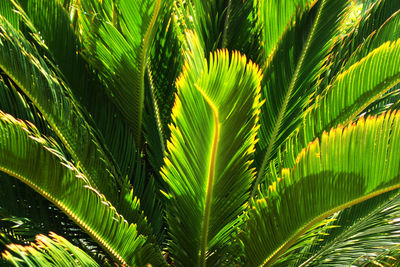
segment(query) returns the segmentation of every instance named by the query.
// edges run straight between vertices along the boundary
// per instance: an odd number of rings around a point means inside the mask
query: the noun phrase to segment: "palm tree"
[[[388,0],[358,2],[347,0],[168,1],[156,0],[2,0],[0,4],[0,244],[3,265],[28,266],[247,266],[396,265],[399,254],[400,180],[400,91],[396,85],[400,82],[400,2]]]

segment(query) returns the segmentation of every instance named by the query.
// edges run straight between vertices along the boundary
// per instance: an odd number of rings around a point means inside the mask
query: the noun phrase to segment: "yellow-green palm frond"
[[[400,188],[400,157],[397,152],[400,148],[400,112],[390,112],[377,117],[362,118],[357,123],[344,128],[340,126],[331,130],[329,134],[325,132],[320,139],[314,141],[297,156],[295,167],[288,169],[282,169],[276,182],[270,186],[267,192],[262,193],[262,198],[253,201],[253,207],[249,212],[249,219],[244,233],[242,237],[248,258],[251,266],[262,264],[271,264],[301,236],[310,227],[319,221],[335,212],[389,191]]]
[[[254,170],[249,169],[256,139],[257,124],[260,105],[259,97],[261,75],[258,68],[237,52],[230,54],[225,50],[215,52],[206,60],[198,39],[189,33],[188,39],[189,49],[183,73],[176,82],[178,90],[172,115],[171,138],[167,146],[167,154],[162,172],[168,188],[167,220],[172,241],[170,251],[176,263],[180,265],[202,266],[220,264],[224,261],[225,254],[229,246],[230,235],[234,233],[235,226],[238,222],[238,217],[245,208],[251,183],[254,177]]]
[[[90,235],[97,242],[119,263],[133,265],[153,262],[159,264],[163,262],[161,254],[156,247],[146,242],[148,238],[137,231],[138,226],[125,220],[98,190],[88,185],[86,177],[71,163],[65,160],[64,156],[58,151],[44,138],[38,132],[34,126],[15,119],[11,115],[0,113],[0,170],[9,174],[25,183],[50,201],[70,217],[73,221]],[[148,224],[143,219],[137,224]]]

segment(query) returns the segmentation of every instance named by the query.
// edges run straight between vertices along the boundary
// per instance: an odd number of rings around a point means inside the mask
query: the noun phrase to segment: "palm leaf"
[[[150,51],[150,58],[149,63],[151,72],[153,75],[154,93],[156,102],[158,103],[160,119],[162,124],[162,131],[164,135],[164,140],[168,139],[170,135],[168,126],[171,122],[171,113],[174,102],[175,92],[176,92],[175,81],[181,71],[183,60],[181,45],[181,41],[178,38],[177,22],[174,17],[173,9],[164,11],[164,18],[159,25],[153,44]]]
[[[97,190],[87,185],[85,176],[77,171],[71,163],[65,161],[62,155],[58,152],[43,138],[38,134],[37,129],[13,118],[9,115],[1,113],[0,142],[0,169],[5,172],[17,178],[27,184],[58,207],[83,229],[97,242],[118,262],[124,264],[135,264],[142,265],[148,262],[160,265],[163,261],[161,254],[157,252],[157,248],[146,242],[147,237],[137,234],[137,225],[129,224]],[[64,161],[65,167],[60,164],[60,160]],[[47,166],[44,168],[37,168],[37,166]],[[146,224],[145,220],[140,222],[140,224]]]
[[[277,46],[278,42],[282,37],[288,26],[289,27],[298,9],[303,9],[306,5],[310,6],[315,4],[316,0],[299,0],[287,1],[265,0],[258,0],[254,2],[257,5],[259,13],[259,22],[263,30],[264,44],[264,54],[266,58],[270,57],[271,53],[274,53],[274,50],[278,49]]]
[[[333,262],[339,265],[345,265],[349,263],[355,263],[359,264],[366,261],[366,259],[375,257],[378,254],[385,252],[387,248],[390,248],[400,243],[400,237],[398,233],[399,226],[396,220],[400,214],[400,198],[398,196],[393,199],[393,195],[398,192],[390,192],[371,199],[349,208],[341,212],[337,219],[333,224],[338,226],[327,231],[326,241],[320,242],[307,253],[302,261],[297,262],[296,266],[328,266]]]
[[[282,169],[279,179],[263,194],[263,198],[253,201],[254,207],[250,210],[246,228],[242,237],[250,265],[271,264],[285,251],[308,229],[317,222],[339,210],[400,187],[400,158],[397,152],[400,147],[400,112],[390,112],[377,117],[370,117],[366,119],[360,119],[357,124],[351,125],[347,128],[339,127],[323,134],[320,142],[318,138],[298,155],[295,166],[290,169]],[[309,192],[305,196],[302,192]]]
[[[144,78],[147,61],[148,52],[155,34],[156,24],[159,11],[169,6],[169,3],[160,0],[154,1],[133,1],[123,0],[116,3],[112,1],[84,0],[86,1],[79,1],[79,15],[82,34],[85,39],[85,43],[89,60],[95,67],[101,71],[104,81],[108,86],[112,98],[131,127],[135,135],[136,144],[141,144],[143,107],[144,105]]]
[[[368,40],[369,36],[374,35],[375,31],[383,27],[385,23],[394,13],[400,9],[400,2],[396,1],[378,0],[364,13],[359,23],[348,35],[344,36],[337,42],[332,50],[332,56],[328,63],[330,66],[329,71],[324,73],[324,76],[321,82],[323,84],[329,84],[342,70],[343,66],[346,66],[348,60],[358,48],[360,45],[364,44],[366,40]],[[382,39],[383,43],[392,39]],[[368,4],[364,2],[364,7],[368,7]],[[400,37],[394,33],[395,39]],[[325,89],[323,85],[321,89]],[[348,67],[353,64],[349,64]],[[377,46],[371,48],[376,48]]]
[[[49,233],[50,238],[44,235],[40,235],[36,236],[36,243],[33,243],[29,246],[24,246],[13,244],[7,246],[9,250],[2,253],[3,258],[14,264],[16,266],[25,266],[22,263],[28,264],[30,266],[86,266],[99,266],[92,258],[83,251],[69,242],[64,238],[54,233]]]
[[[353,65],[347,70],[340,74],[331,85],[326,89],[326,93],[321,97],[317,97],[315,107],[306,115],[303,126],[301,131],[304,130],[304,144],[306,144],[323,132],[339,124],[348,124],[370,104],[400,81],[400,39],[394,43],[388,42],[375,49],[364,58]]]
[[[129,222],[134,222],[134,218],[138,216],[137,211],[132,210],[132,204],[128,199],[132,199],[129,179],[122,179],[118,177],[132,177],[140,166],[135,163],[138,157],[135,144],[134,137],[130,128],[106,95],[104,89],[91,72],[85,66],[85,62],[81,57],[81,45],[77,37],[70,27],[70,22],[68,17],[60,2],[51,0],[52,1],[31,1],[25,4],[24,8],[15,4],[26,25],[35,35],[41,37],[36,41],[41,45],[42,39],[46,46],[45,51],[49,53],[49,57],[53,59],[57,67],[55,71],[60,71],[65,78],[67,83],[71,85],[71,91],[79,100],[88,110],[91,114],[86,114],[84,110],[81,111],[90,127],[90,131],[96,136],[98,143],[102,145],[106,152],[109,148],[111,153],[106,155],[101,155],[102,158],[106,158],[114,168],[114,173],[122,187],[120,196],[109,197],[110,201],[114,204],[118,211],[126,217]],[[158,208],[146,205],[146,213],[149,214]],[[66,36],[54,35],[54,30],[62,32],[66,32]],[[137,179],[144,178],[143,175],[135,178]],[[162,153],[160,156],[162,161]],[[94,122],[90,119],[93,118]]]
[[[291,133],[301,123],[302,115],[310,101],[313,91],[313,85],[323,69],[323,64],[326,60],[329,50],[333,46],[335,38],[338,34],[347,4],[347,0],[339,1],[320,1],[312,12],[318,12],[310,18],[316,18],[309,24],[310,17],[306,14],[304,19],[297,18],[295,23],[288,26],[274,53],[266,63],[264,70],[264,77],[262,95],[266,99],[266,103],[262,108],[260,120],[261,124],[259,134],[260,138],[256,152],[256,161],[258,168],[258,176],[253,188],[252,197],[256,193],[258,185],[265,176],[265,170],[269,162],[273,157],[277,149]],[[304,32],[309,32],[305,41],[299,42],[304,36]]]
[[[113,164],[108,160],[107,155],[99,144],[94,132],[91,131],[90,127],[86,122],[77,103],[69,92],[67,88],[63,86],[62,81],[57,80],[55,74],[51,71],[35,49],[14,29],[3,19],[1,19],[0,34],[0,67],[7,75],[25,94],[35,105],[58,136],[90,182],[91,186],[99,190],[109,198],[113,203],[118,198],[116,194],[118,187],[117,183],[119,180],[115,178],[116,173]]]
[[[230,57],[227,51],[219,51],[210,55],[209,63],[206,61],[199,40],[192,35],[188,35],[188,43],[190,47],[183,72],[177,82],[178,91],[173,112],[173,123],[171,127],[171,138],[167,146],[168,151],[162,171],[163,176],[169,187],[167,194],[169,201],[167,208],[167,219],[172,241],[169,249],[177,265],[202,266],[220,264],[224,259],[224,253],[229,246],[228,241],[238,217],[244,209],[248,198],[248,191],[253,178],[253,170],[249,169],[251,157],[255,142],[256,126],[258,118],[260,72],[254,64],[246,62],[246,58],[234,52]]]
[[[51,0],[49,1],[29,1],[24,8],[16,5],[27,26],[32,25],[29,29],[42,39],[46,45],[49,57],[53,59],[55,64],[62,73],[77,101],[86,108],[94,122],[88,121],[96,131],[96,135],[98,135],[101,140],[104,136],[104,144],[110,151],[122,177],[126,176],[131,177],[134,172],[133,166],[135,161],[136,153],[135,143],[132,131],[128,126],[117,108],[108,97],[104,87],[87,67],[86,61],[82,57],[82,45],[75,33],[70,27],[71,22],[66,11],[58,0]],[[66,33],[62,35],[54,34],[54,31]]]

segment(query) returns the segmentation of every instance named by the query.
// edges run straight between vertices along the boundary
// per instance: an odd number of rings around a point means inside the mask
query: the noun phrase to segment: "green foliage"
[[[391,0],[361,1],[300,0],[294,1],[268,0],[243,1],[129,0],[2,0],[0,4],[0,172],[0,265],[30,266],[267,266],[398,265],[400,239],[399,235],[400,141],[400,35],[400,2]]]

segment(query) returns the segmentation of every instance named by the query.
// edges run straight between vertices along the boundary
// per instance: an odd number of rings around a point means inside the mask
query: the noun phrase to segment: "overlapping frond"
[[[329,68],[329,72],[326,72],[322,80],[322,84],[330,84],[333,79],[342,71],[342,67],[346,65],[348,60],[359,47],[361,45],[368,42],[372,35],[375,35],[375,31],[384,26],[384,25],[391,16],[400,9],[400,2],[396,1],[380,0],[374,2],[372,7],[368,9],[368,3],[364,2],[364,6],[367,10],[359,22],[350,33],[340,39],[336,44],[332,52],[332,56],[329,61],[330,66]],[[369,44],[362,49],[369,53],[368,48]],[[389,38],[382,42],[393,40]],[[395,39],[399,38],[398,34]],[[377,47],[370,47],[373,49]],[[389,36],[385,36],[386,39]]]
[[[47,1],[28,1],[25,6],[21,6],[15,3],[16,8],[23,19],[24,23],[37,38],[37,45],[45,46],[46,55],[52,60],[57,69],[64,78],[76,100],[84,107],[90,115],[84,116],[87,118],[92,118],[94,122],[87,120],[100,139],[104,138],[102,145],[108,148],[112,156],[115,160],[113,162],[123,177],[132,175],[136,151],[134,137],[131,130],[117,108],[108,97],[103,86],[89,68],[82,56],[82,45],[78,37],[71,27],[71,22],[66,10],[62,6],[60,1],[54,0]],[[54,32],[63,32],[64,34],[54,34]]]
[[[68,93],[67,89],[57,77],[49,68],[37,51],[5,20],[1,18],[0,33],[0,67],[6,74],[24,93],[34,104],[61,140],[90,183],[94,188],[98,189],[112,201],[116,199],[115,195],[118,189],[117,183],[118,179],[114,179],[115,171],[112,164],[107,160],[107,155],[98,144],[98,140],[86,122],[71,94]]]
[[[374,50],[361,60],[356,63],[338,76],[322,97],[317,97],[315,107],[306,115],[303,128],[305,137],[304,144],[306,144],[325,131],[339,124],[346,124],[350,122],[362,111],[370,104],[385,92],[400,82],[400,39],[394,42],[387,42]]]
[[[84,0],[78,2],[81,33],[85,41],[86,53],[89,61],[99,70],[109,90],[110,95],[133,130],[135,137],[136,144],[141,144],[143,107],[144,99],[144,78],[148,52],[155,34],[156,24],[159,12],[170,5],[169,1],[138,1],[121,0],[117,2],[109,0],[102,1],[96,0]]]
[[[179,1],[182,12],[185,18],[185,27],[196,32],[207,56],[209,52],[212,52],[218,49],[225,48],[231,50],[237,50],[248,57],[255,62],[261,61],[262,50],[260,36],[260,29],[257,24],[256,16],[257,16],[253,1],[236,1],[228,0],[206,1],[196,0],[191,3],[187,1]]]
[[[181,42],[178,38],[177,22],[174,16],[173,10],[171,7],[170,10],[166,10],[162,21],[159,25],[153,45],[151,48],[149,64],[153,77],[155,98],[158,104],[161,123],[165,141],[169,136],[169,130],[168,126],[171,121],[171,113],[174,102],[175,92],[176,92],[175,81],[181,70],[183,63],[183,59],[181,46]]]
[[[385,252],[389,248],[399,245],[400,241],[398,218],[400,214],[399,196],[392,198],[397,192],[389,192],[342,211],[330,227],[330,229],[321,229],[325,234],[318,243],[308,251],[302,253],[303,258],[294,265],[303,267],[308,266],[329,266],[333,262],[338,265],[346,265],[349,263],[353,263],[359,266],[370,259],[374,259],[379,254]],[[336,228],[331,226],[337,225]]]
[[[296,18],[295,23],[288,25],[273,54],[265,64],[262,95],[266,99],[266,103],[262,108],[260,119],[261,125],[259,133],[260,139],[257,145],[256,156],[256,161],[259,171],[252,195],[256,194],[257,186],[263,178],[266,167],[275,154],[277,149],[300,123],[304,112],[310,102],[311,97],[314,91],[313,87],[318,77],[322,72],[324,64],[341,26],[341,21],[346,11],[347,0],[338,1],[321,1],[310,11],[301,12]]]
[[[163,260],[156,247],[146,242],[147,237],[137,233],[137,225],[129,224],[97,190],[87,185],[86,177],[82,174],[70,163],[66,161],[60,153],[53,149],[49,143],[39,135],[36,128],[32,125],[28,125],[15,119],[8,114],[0,113],[0,169],[27,184],[58,207],[95,240],[118,262],[131,265],[136,264],[141,265],[147,263],[161,264]],[[61,159],[64,165],[60,164]],[[143,221],[138,223],[147,223]]]
[[[249,217],[246,228],[242,237],[250,265],[271,264],[303,234],[312,225],[335,212],[389,191],[400,188],[400,157],[397,152],[400,148],[400,112],[390,112],[377,117],[362,118],[355,124],[349,125],[346,129],[340,126],[322,135],[321,142],[317,139],[298,155],[295,166],[289,169],[282,169],[278,179],[266,192],[262,193],[263,197],[253,201],[253,207],[249,212]]]
[[[171,138],[167,146],[167,152],[161,172],[170,189],[166,192],[169,201],[167,208],[167,220],[171,237],[170,251],[176,264],[186,266],[215,266],[223,262],[226,251],[229,247],[228,242],[248,199],[249,189],[255,173],[249,168],[254,147],[260,103],[259,96],[261,73],[253,63],[248,63],[245,57],[236,52],[230,54],[224,50],[211,54],[207,62],[198,39],[189,33],[188,42],[190,49],[186,54],[187,60],[182,74],[177,81],[178,92],[173,112],[173,123],[171,127]]]
[[[8,250],[2,253],[2,257],[7,260],[15,266],[26,266],[23,264],[27,264],[30,266],[38,266],[36,267],[45,266],[88,266],[86,267],[95,266],[101,266],[83,251],[69,242],[68,240],[54,233],[49,233],[50,238],[44,235],[36,235],[36,243],[33,243],[29,246],[25,246],[13,244],[7,246]]]

